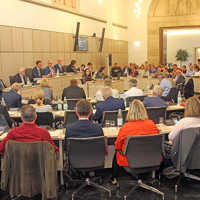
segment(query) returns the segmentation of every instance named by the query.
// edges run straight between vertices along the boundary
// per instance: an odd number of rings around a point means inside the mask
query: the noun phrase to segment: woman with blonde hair
[[[131,103],[127,116],[127,120],[128,122],[123,125],[120,129],[117,138],[115,142],[115,149],[124,152],[125,147],[126,143],[126,137],[129,136],[148,135],[159,134],[159,131],[157,127],[152,120],[149,120],[148,117],[147,112],[143,104],[140,100],[135,100]],[[113,163],[113,184],[116,184],[117,180],[116,178],[117,178],[120,166],[128,166],[128,162],[126,157],[119,152],[118,151],[114,158]]]
[[[52,111],[52,107],[49,105],[44,105],[44,94],[43,90],[37,90],[36,94],[35,95],[35,100],[36,104],[34,106],[36,110],[36,112],[50,112]]]
[[[175,126],[171,132],[168,137],[171,142],[175,139],[177,135],[179,135],[181,131],[185,129],[192,128],[200,127],[200,101],[198,97],[196,96],[194,96],[190,98],[186,101],[184,116],[184,118],[179,121]]]
[[[41,84],[41,89],[43,90],[44,94],[44,98],[45,104],[50,104],[52,102],[53,98],[53,93],[48,81],[48,79],[44,78],[43,77]]]

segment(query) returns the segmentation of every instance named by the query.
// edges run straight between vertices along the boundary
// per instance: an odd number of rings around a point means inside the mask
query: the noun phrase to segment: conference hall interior
[[[0,144],[0,200],[134,200],[200,200],[200,0],[11,0],[1,0],[0,7]]]

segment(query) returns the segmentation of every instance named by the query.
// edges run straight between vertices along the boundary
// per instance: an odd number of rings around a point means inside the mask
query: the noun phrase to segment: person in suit
[[[124,101],[121,99],[116,98],[112,97],[112,89],[110,87],[106,87],[102,89],[102,94],[105,101],[101,102],[99,102],[96,106],[96,113],[95,113],[93,118],[96,122],[97,121],[101,122],[104,110],[105,111],[113,111],[121,109],[124,110],[125,108]]]
[[[8,92],[4,92],[2,97],[3,97],[4,100],[8,108],[20,108],[22,105],[21,101],[22,99],[21,95],[19,94],[18,93],[20,89],[20,85],[22,85],[18,83],[14,83],[11,87],[11,90]]]
[[[185,78],[182,74],[182,73],[181,69],[177,69],[176,72],[176,78],[175,76],[176,85],[183,85],[185,82]]]
[[[123,76],[127,77],[128,76],[130,75],[131,70],[128,65],[125,65],[122,72]]]
[[[118,78],[122,75],[122,71],[120,67],[119,65],[118,67],[118,63],[115,63],[111,70],[111,76],[114,78]]]
[[[44,75],[47,76],[51,76],[49,77],[54,76],[56,75],[56,71],[54,67],[53,68],[53,63],[50,61],[48,61],[48,65],[44,70]]]
[[[59,71],[59,73],[64,73],[65,71],[62,63],[62,59],[58,59],[57,62],[58,62],[55,66],[54,64],[54,68],[57,74],[57,71]]]
[[[70,82],[70,86],[66,88],[64,88],[62,95],[62,100],[64,100],[64,98],[69,99],[86,99],[86,96],[84,91],[83,88],[78,87],[78,83],[76,79],[72,79]]]
[[[66,72],[70,73],[75,72],[76,72],[76,60],[72,60],[70,64],[70,66],[69,64],[66,68]]]
[[[153,97],[145,97],[143,102],[145,107],[167,107],[167,103],[161,98],[163,92],[162,88],[158,85],[155,85],[153,89],[152,96]]]
[[[39,60],[37,61],[36,62],[36,66],[33,68],[32,72],[32,76],[33,80],[35,78],[42,78],[43,74],[42,67],[42,62],[43,61]]]
[[[81,100],[77,103],[76,108],[76,115],[78,116],[79,120],[74,123],[71,124],[66,127],[65,141],[66,143],[66,139],[71,137],[74,138],[86,138],[93,137],[104,136],[103,131],[100,125],[96,124],[91,121],[89,121],[89,119],[92,114],[92,107],[90,103],[86,100]]]
[[[13,82],[22,83],[24,85],[28,84],[27,83],[27,79],[25,75],[25,69],[24,68],[20,68],[19,73],[16,74],[13,78]]]
[[[101,66],[99,70],[96,75],[95,79],[105,79],[109,77],[106,75],[106,67],[105,66]]]

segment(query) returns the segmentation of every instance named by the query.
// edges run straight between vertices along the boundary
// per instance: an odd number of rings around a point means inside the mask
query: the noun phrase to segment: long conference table
[[[64,159],[63,161],[64,156],[63,143],[65,136],[65,129],[59,129],[55,130],[49,130],[49,132],[53,140],[58,140],[59,142],[59,161],[58,159],[59,165],[58,170],[59,170],[61,175],[60,178],[61,185],[65,184],[64,183],[63,177],[64,163]],[[105,168],[111,168],[112,166],[112,162],[115,151],[114,148],[114,143],[112,143],[112,144],[108,146],[108,154],[106,155],[105,162]],[[103,128],[104,136],[108,138],[108,140],[111,139],[116,139],[120,128],[118,127],[112,127],[110,128]],[[157,126],[160,131],[160,135],[161,133],[163,135],[163,139],[164,141],[164,136],[169,133],[170,133],[173,127],[174,126],[167,126],[163,124],[158,124]],[[0,141],[1,141],[6,137],[8,133],[0,133]]]

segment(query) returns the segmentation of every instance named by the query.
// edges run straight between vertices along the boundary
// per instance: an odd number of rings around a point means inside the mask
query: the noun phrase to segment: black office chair
[[[171,152],[171,158],[173,165],[177,171],[178,173],[179,171],[180,175],[175,185],[175,192],[177,192],[179,186],[181,181],[184,177],[198,181],[200,181],[200,177],[196,175],[193,174],[194,170],[200,170],[200,128],[191,128],[181,131],[180,133],[174,140]]]
[[[132,102],[133,100],[137,99],[141,101],[143,101],[146,96],[147,95],[142,95],[144,96],[137,96],[127,97],[126,100],[126,106],[129,107],[129,106]]]
[[[104,167],[105,158],[107,146],[107,142],[105,137],[103,135],[102,137],[84,138],[68,138],[67,141],[67,151],[69,166],[69,172],[74,171],[74,170],[80,172],[83,177],[83,179],[80,178],[78,181],[83,183],[79,188],[72,193],[72,200],[74,200],[75,196],[80,191],[84,188],[88,186],[91,186],[95,188],[103,190],[109,193],[109,197],[111,197],[111,190],[110,190],[105,187],[94,182],[92,178],[91,179],[89,175],[85,175],[90,172],[94,172],[98,169],[103,169]],[[69,174],[71,180],[69,181],[73,182],[77,182],[77,180],[76,179],[72,179],[72,178]]]
[[[54,120],[52,112],[37,112],[37,115],[36,124],[41,127],[49,128],[53,128],[53,124]]]
[[[25,71],[25,76],[28,77],[31,82],[33,81],[32,70],[32,68],[26,68]]]
[[[118,126],[117,121],[118,111],[105,111],[103,114],[102,123],[102,127],[107,127],[106,122],[106,121],[110,120],[108,121],[112,121],[114,122],[113,126]],[[128,110],[122,110],[122,113],[123,123],[127,122],[126,121],[126,115],[127,117]]]
[[[78,121],[78,117],[75,112],[74,110],[67,110],[66,112],[65,110],[64,119],[64,127],[67,127],[65,126],[73,123],[77,121]]]
[[[124,167],[125,170],[129,173],[135,178],[138,180],[136,181],[120,181],[120,187],[124,182],[134,184],[133,188],[127,193],[129,194],[124,195],[124,200],[126,200],[136,189],[140,187],[153,192],[161,195],[163,199],[164,200],[164,193],[151,186],[144,184],[142,180],[139,177],[140,174],[143,174],[148,172],[152,172],[152,178],[155,179],[155,174],[156,170],[158,170],[160,166],[160,160],[162,156],[162,146],[163,136],[161,135],[150,135],[145,136],[128,136],[126,139],[126,144],[124,152],[119,152],[125,155],[128,161],[128,167]]]
[[[81,100],[82,99],[67,99],[68,110],[75,110],[77,102]]]
[[[172,103],[177,103],[178,101],[178,95],[179,89],[177,88],[171,88],[169,93],[166,97],[162,97],[164,100]]]
[[[0,88],[1,90],[6,88],[6,86],[2,79],[0,79]]]
[[[160,118],[163,118],[163,123],[166,118],[166,111],[167,107],[148,107],[146,108],[149,119],[151,119],[154,123],[159,124],[160,122]]]
[[[9,79],[10,85],[14,84],[15,82],[14,76],[9,76]]]

